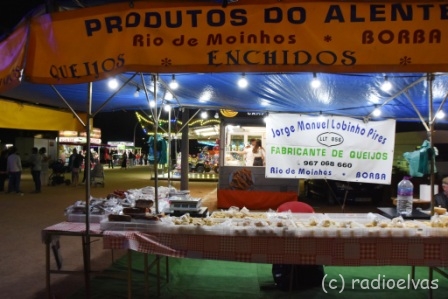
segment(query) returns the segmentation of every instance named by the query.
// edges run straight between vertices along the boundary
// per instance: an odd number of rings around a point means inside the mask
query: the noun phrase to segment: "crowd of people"
[[[104,159],[109,168],[113,169],[115,167],[113,166],[119,166],[123,169],[124,169],[138,165],[147,165],[147,156],[137,151],[133,152],[131,150],[125,151],[122,153],[121,158],[115,161],[114,160],[114,153],[107,150],[106,150],[104,154]],[[115,163],[119,164],[115,165]]]
[[[0,191],[5,192],[5,183],[8,179],[8,185],[5,193],[16,193],[22,195],[24,194],[20,188],[22,171],[23,171],[22,165],[22,161],[18,153],[18,149],[14,146],[3,149],[0,154]],[[34,191],[31,193],[41,193],[41,185],[48,183],[48,174],[50,159],[45,148],[43,147],[39,149],[36,147],[31,148],[31,155],[29,160],[30,164],[30,168],[34,184]]]

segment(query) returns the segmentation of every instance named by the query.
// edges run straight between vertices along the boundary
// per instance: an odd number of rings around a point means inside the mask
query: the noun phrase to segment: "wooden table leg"
[[[51,275],[50,270],[50,246],[51,240],[46,240],[46,247],[45,251],[46,255],[46,286],[48,297],[50,299],[52,298],[51,290],[51,286],[50,275]]]
[[[415,281],[415,266],[412,266],[411,269],[411,277],[412,281]],[[415,289],[414,284],[412,284],[412,289]]]
[[[130,249],[129,248],[127,252],[128,260],[127,258],[128,262],[128,299],[131,299],[132,297],[132,253]]]
[[[144,274],[145,292],[145,298],[149,298],[149,281],[148,258],[148,254],[146,253],[144,253]]]
[[[290,269],[289,286],[289,292],[291,293],[293,289],[294,280],[295,270],[294,265],[288,265],[292,268]]]
[[[168,284],[169,280],[169,258],[170,257],[166,256],[166,264],[165,262],[166,266],[166,281]]]
[[[433,267],[429,267],[429,287],[430,285],[429,290],[429,299],[432,299],[433,297],[432,287],[433,275]]]
[[[157,255],[156,254],[157,264],[156,262],[157,272],[157,296],[160,296],[160,290],[161,286],[160,281],[161,280],[160,273],[160,262],[161,256]]]

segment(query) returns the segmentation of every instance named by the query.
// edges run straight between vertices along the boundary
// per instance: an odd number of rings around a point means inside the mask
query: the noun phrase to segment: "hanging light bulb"
[[[266,123],[268,119],[269,115],[268,111],[267,113],[264,114],[263,118],[263,122]]]
[[[175,78],[175,76],[173,73],[172,78],[172,79],[170,83],[169,82],[169,86],[172,90],[176,90],[179,86],[179,85]]]
[[[313,73],[313,80],[311,82],[311,87],[317,89],[315,88],[319,88],[321,85],[321,83],[319,79],[317,78],[316,73]]]
[[[207,119],[208,117],[208,115],[207,111],[202,111],[200,116],[201,116],[202,119]]]
[[[157,105],[156,104],[154,100],[151,100],[149,104],[151,108],[153,108]]]
[[[385,79],[381,86],[381,90],[385,91],[386,92],[391,90],[392,86],[391,82],[389,81],[387,76],[385,76]]]
[[[118,87],[118,80],[114,78],[110,78],[112,79],[109,79],[108,83],[108,87],[111,89],[117,89]]]
[[[217,111],[214,116],[215,119],[218,119],[219,117],[219,115]]]
[[[248,82],[246,78],[244,73],[243,73],[241,78],[238,81],[238,86],[241,88],[246,88],[248,86]]]
[[[164,98],[166,99],[164,100],[172,100],[173,98],[173,94],[171,92],[167,91]]]
[[[376,106],[374,107],[377,107],[373,110],[372,114],[373,116],[378,117],[382,114],[381,110]]]
[[[204,90],[204,91],[201,95],[199,99],[200,102],[205,102],[210,100],[212,96],[212,92],[209,90]]]
[[[442,119],[446,116],[445,115],[444,111],[440,110],[435,114],[437,115],[435,115],[437,119]]]
[[[171,106],[168,104],[167,103],[164,107],[164,109],[167,113],[168,112],[171,110]]]
[[[134,97],[139,97],[140,96],[139,91],[140,93],[140,87],[137,86],[137,88],[135,92],[134,93]]]

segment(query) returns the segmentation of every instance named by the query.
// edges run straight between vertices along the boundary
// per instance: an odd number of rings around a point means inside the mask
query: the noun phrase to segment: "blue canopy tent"
[[[168,86],[174,74],[124,73],[115,76],[122,83],[116,91],[109,90],[107,80],[71,85],[47,85],[35,84],[24,81],[17,87],[0,93],[0,97],[54,107],[70,109],[76,116],[78,112],[87,112],[88,118],[86,124],[78,117],[85,127],[88,141],[93,117],[101,111],[128,110],[148,110],[152,101],[157,104],[151,111],[157,121],[161,106],[168,103],[174,107],[205,109],[225,108],[238,111],[259,112],[291,112],[307,114],[343,115],[368,120],[373,118],[372,112],[377,108],[382,110],[381,118],[392,118],[402,121],[418,121],[423,123],[431,139],[436,111],[442,110],[448,95],[448,82],[446,73],[320,73],[303,72],[273,73],[241,73],[242,65],[235,68],[240,72],[228,73],[221,72],[232,69],[233,65],[216,73],[174,73],[180,88],[173,90]],[[89,212],[87,208],[86,223],[86,285],[87,291],[90,266]],[[237,82],[244,74],[250,85],[244,89],[238,86]],[[382,90],[382,85],[386,80],[393,84],[389,91]],[[314,88],[310,84],[315,77],[321,81],[320,87]],[[89,203],[90,189],[86,183],[86,202]],[[327,65],[311,68],[307,70],[325,70]],[[222,3],[224,8],[230,1],[216,1]],[[284,70],[294,70],[295,66],[290,65]],[[107,2],[99,0],[91,2],[101,4]],[[171,100],[166,96],[168,92],[174,96]],[[314,46],[320,50],[322,41]],[[132,57],[148,57],[143,55],[128,55]],[[138,98],[134,95],[138,89],[140,94]],[[129,1],[129,6],[133,7],[133,1]],[[42,57],[36,57],[35,63]],[[430,69],[421,68],[423,72]],[[154,133],[157,135],[157,124]],[[55,0],[47,3],[55,4]],[[90,180],[89,172],[86,179]],[[394,70],[396,65],[389,68]],[[342,37],[340,44],[344,44]],[[376,67],[369,65],[370,69]],[[268,24],[266,28],[272,27]]]
[[[375,107],[382,110],[381,118],[392,118],[401,121],[421,121],[428,118],[431,100],[436,111],[442,108],[448,94],[448,73],[431,74],[432,82],[430,92],[427,74],[421,73],[400,73],[391,74],[377,73],[349,74],[335,74],[317,73],[316,77],[321,83],[320,88],[313,88],[310,83],[313,79],[313,73],[250,73],[244,74],[249,84],[247,88],[240,88],[237,83],[242,73],[217,73],[215,74],[176,74],[175,79],[180,87],[173,91],[169,86],[173,76],[169,74],[159,75],[157,93],[158,104],[169,103],[174,107],[210,109],[224,108],[238,111],[261,112],[292,112],[308,114],[341,115],[361,118],[370,117]],[[111,111],[123,109],[131,110],[148,109],[148,102],[154,98],[150,74],[137,74],[125,73],[115,77],[122,83],[121,90],[115,91],[108,87],[107,80],[92,82],[92,111]],[[67,102],[76,111],[84,111],[87,84],[65,85],[53,86],[23,82],[19,87],[3,92],[0,96],[22,101],[60,108],[67,108]],[[387,80],[393,85],[389,91],[382,91],[382,85]],[[169,91],[174,97],[168,101],[166,95]],[[150,94],[147,99],[144,92],[145,86]],[[135,97],[138,89],[140,95]],[[61,95],[66,101],[61,100]]]

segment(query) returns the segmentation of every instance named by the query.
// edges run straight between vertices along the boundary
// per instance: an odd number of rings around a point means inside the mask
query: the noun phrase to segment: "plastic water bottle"
[[[401,180],[398,184],[397,195],[397,214],[400,215],[409,216],[412,214],[413,204],[413,185],[411,181],[410,182],[409,177],[405,176],[402,181]]]

